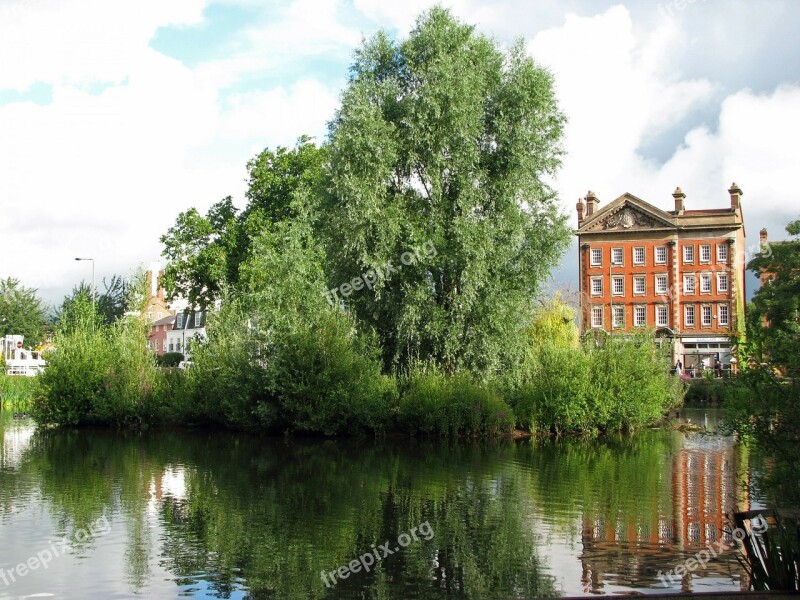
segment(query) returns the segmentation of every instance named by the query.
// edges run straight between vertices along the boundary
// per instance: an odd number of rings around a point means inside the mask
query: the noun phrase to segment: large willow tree
[[[344,299],[348,307],[380,334],[387,366],[402,370],[417,360],[432,361],[450,373],[463,368],[486,375],[512,364],[523,346],[523,330],[532,312],[532,301],[567,246],[570,234],[548,181],[559,167],[565,119],[557,105],[551,74],[526,55],[522,41],[504,53],[495,42],[456,20],[446,9],[435,8],[422,15],[408,38],[400,43],[379,32],[358,50],[341,106],[330,125],[330,193],[323,208],[322,232],[328,249],[330,284],[337,287],[371,270],[381,274],[374,285],[353,291]],[[421,253],[404,265],[402,255],[426,244],[436,252]]]

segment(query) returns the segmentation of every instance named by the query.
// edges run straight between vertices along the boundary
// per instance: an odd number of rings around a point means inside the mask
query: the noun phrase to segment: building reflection
[[[716,544],[720,539],[726,542],[727,550],[692,573],[696,577],[713,578],[717,584],[726,580],[743,591],[749,589],[746,575],[739,565],[732,542],[730,518],[733,512],[750,509],[751,505],[746,454],[729,439],[715,436],[691,435],[685,438],[682,448],[668,459],[672,463],[664,468],[664,474],[669,473],[668,489],[649,516],[646,511],[637,511],[636,515],[610,514],[601,508],[582,516],[582,552],[579,557],[582,565],[583,593],[598,593],[608,586],[670,588],[687,592],[695,591],[691,574],[669,580],[662,577],[702,550],[720,547]]]

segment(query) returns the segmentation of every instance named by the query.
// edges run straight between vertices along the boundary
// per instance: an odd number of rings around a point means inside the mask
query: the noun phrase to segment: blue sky
[[[248,159],[264,148],[290,144],[304,132],[323,140],[354,53],[363,38],[382,28],[404,37],[419,13],[433,3],[421,0],[393,4],[374,0],[299,0],[282,2],[189,0],[123,2],[99,0],[4,0],[0,5],[0,241],[0,277],[15,276],[55,303],[79,280],[91,276],[85,264],[72,261],[75,256],[95,256],[99,279],[160,258],[159,239],[181,211],[193,205],[203,210],[227,194],[242,205]],[[734,179],[744,190],[743,202],[749,241],[754,244],[763,225],[778,239],[786,222],[800,215],[794,172],[800,161],[800,46],[793,28],[800,20],[800,3],[784,0],[678,0],[613,2],[604,0],[454,0],[443,4],[505,46],[522,37],[532,57],[553,71],[562,108],[569,118],[564,166],[554,184],[574,225],[574,202],[592,188],[604,204],[627,191],[668,210],[676,185],[686,191],[688,208],[724,206],[728,201],[727,188]],[[576,287],[575,248],[553,274],[553,287]]]

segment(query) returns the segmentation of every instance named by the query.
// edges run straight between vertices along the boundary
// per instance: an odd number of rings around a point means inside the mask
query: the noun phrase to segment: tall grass
[[[8,409],[20,412],[27,412],[32,405],[36,390],[36,378],[23,377],[19,376],[10,376],[0,373],[0,409]]]

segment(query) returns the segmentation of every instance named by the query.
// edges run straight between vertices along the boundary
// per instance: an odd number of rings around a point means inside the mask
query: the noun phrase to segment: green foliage
[[[0,373],[0,409],[4,408],[9,408],[20,411],[26,411],[31,405],[36,393],[36,378],[16,376],[10,376]]]
[[[160,239],[165,248],[162,254],[170,261],[165,273],[165,286],[170,297],[184,296],[192,307],[206,309],[223,296],[223,290],[238,285],[241,268],[253,252],[253,243],[270,225],[284,221],[288,222],[300,216],[296,198],[317,195],[323,180],[324,149],[317,148],[308,136],[301,136],[293,149],[278,146],[275,151],[266,149],[248,162],[249,184],[246,194],[249,203],[241,213],[233,206],[232,198],[228,197],[213,205],[204,217],[194,207],[180,214],[175,223]]]
[[[395,42],[381,32],[358,49],[341,106],[330,126],[331,191],[322,206],[324,214],[320,228],[330,262],[329,282],[336,286],[370,270],[384,269],[389,260],[397,266],[403,253],[430,241],[437,253],[423,264],[405,266],[379,281],[373,293],[353,295],[346,302],[362,324],[379,332],[386,366],[402,371],[417,360],[434,362],[449,374],[464,369],[481,376],[496,373],[517,360],[534,299],[550,269],[566,248],[570,234],[553,192],[546,182],[559,166],[564,118],[557,108],[551,75],[528,58],[521,42],[504,54],[496,43],[453,18],[448,11],[437,7],[422,15],[407,41]]]
[[[163,367],[177,367],[180,362],[184,360],[184,355],[179,352],[168,352],[164,354],[156,356],[156,362],[158,366]]]
[[[0,337],[12,334],[24,336],[25,346],[35,347],[44,340],[46,325],[46,310],[41,300],[37,295],[37,290],[21,286],[19,280],[11,277],[4,279],[0,279]]]
[[[442,373],[433,368],[415,367],[403,383],[398,415],[400,427],[413,433],[420,433],[428,435],[463,436],[492,435],[511,432],[514,424],[514,414],[510,407],[494,392],[479,384],[474,383],[467,374],[462,373],[451,376]]]
[[[758,363],[767,362],[780,368],[785,375],[795,377],[800,375],[800,354],[797,350],[800,339],[800,236],[800,219],[788,224],[786,228],[792,239],[770,244],[752,259],[747,268],[758,275],[769,274],[769,282],[757,290],[753,297],[748,318],[748,338],[751,342],[752,353]]]
[[[544,343],[536,348],[532,369],[526,381],[506,392],[520,425],[533,431],[572,432],[588,431],[595,428],[604,431],[616,431],[637,428],[659,421],[666,411],[682,402],[683,386],[679,378],[667,374],[667,357],[657,344],[654,335],[644,333],[623,338],[610,337],[596,341],[590,340],[579,348]]]
[[[154,391],[158,372],[151,354],[146,350],[144,325],[136,318],[122,319],[111,325],[98,325],[86,309],[80,309],[82,302],[80,298],[71,309],[73,317],[65,321],[55,337],[56,350],[47,354],[47,368],[37,376],[39,387],[37,397],[32,407],[32,414],[39,423],[59,425],[94,424],[128,425],[152,422],[158,409]]]

